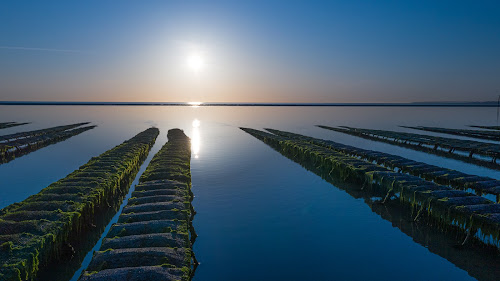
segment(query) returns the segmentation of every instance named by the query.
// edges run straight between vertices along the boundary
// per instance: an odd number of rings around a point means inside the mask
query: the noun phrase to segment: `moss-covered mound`
[[[89,162],[67,176],[45,188],[38,193],[19,203],[15,203],[1,210],[0,215],[0,280],[10,281],[19,280],[34,280],[41,267],[57,260],[70,248],[71,241],[85,238],[88,231],[94,227],[94,222],[109,205],[121,199],[128,189],[140,166],[147,156],[159,132],[157,128],[150,128],[140,133],[134,137],[97,157],[92,158]]]
[[[284,155],[303,165],[313,165],[327,174],[347,182],[363,185],[366,192],[382,192],[398,197],[403,205],[410,206],[419,213],[425,213],[436,223],[441,226],[468,232],[484,242],[498,247],[500,236],[500,205],[479,196],[432,182],[421,178],[403,173],[395,172],[385,167],[375,164],[371,161],[356,157],[299,139],[276,135],[261,131],[247,128],[241,129],[266,143]]]
[[[154,157],[141,177],[140,182],[137,186],[119,218],[117,223],[112,226],[101,247],[100,251],[94,253],[93,259],[87,269],[82,274],[79,281],[87,281],[98,280],[102,281],[121,280],[147,281],[164,280],[189,280],[192,276],[196,262],[192,253],[192,242],[195,235],[191,222],[194,212],[191,205],[192,196],[191,191],[190,159],[191,155],[189,138],[179,129],[173,129],[168,131],[168,141]]]

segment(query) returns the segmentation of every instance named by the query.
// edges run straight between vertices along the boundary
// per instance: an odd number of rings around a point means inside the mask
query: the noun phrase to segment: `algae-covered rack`
[[[87,233],[94,227],[94,223],[101,214],[108,210],[111,202],[120,201],[126,193],[140,166],[147,156],[159,133],[159,129],[151,128],[138,134],[134,137],[97,157],[92,158],[89,162],[67,176],[45,188],[38,193],[19,203],[15,203],[5,208],[0,211],[0,281],[34,280],[43,267],[60,259],[62,255],[73,241],[86,239]]]
[[[32,152],[49,145],[62,141],[96,127],[95,125],[84,126],[90,124],[87,122],[61,126],[53,127],[45,129],[18,133],[0,136],[0,164],[8,162],[18,157]]]
[[[479,195],[486,194],[496,195],[498,203],[500,198],[500,181],[492,178],[473,175],[446,168],[436,166],[425,163],[412,160],[400,156],[382,152],[369,150],[342,144],[333,141],[314,138],[298,134],[272,129],[265,129],[276,135],[303,140],[323,147],[366,160],[371,161],[397,172],[408,173],[415,176],[444,185],[449,185],[454,188],[463,190],[472,189]]]
[[[81,274],[80,281],[108,280],[190,280],[195,267],[197,263],[192,252],[192,244],[196,235],[192,227],[191,221],[194,214],[191,203],[192,197],[191,188],[190,159],[191,155],[189,138],[179,129],[174,129],[168,131],[168,141],[154,157],[146,169],[116,224],[113,224],[99,251],[95,253],[86,271]]]
[[[30,124],[28,123],[9,122],[0,122],[0,129],[4,129],[12,127],[19,126],[27,124]]]
[[[478,128],[492,130],[500,130],[500,126],[492,126],[476,125],[472,125],[468,127]]]
[[[332,127],[320,125],[318,127],[364,138],[372,140],[384,142],[396,145],[442,156],[456,159],[496,169],[500,169],[500,165],[496,161],[500,156],[500,145],[492,143],[488,143],[476,141],[449,138],[402,132],[356,128],[341,126],[343,127]]]
[[[434,132],[439,133],[469,137],[473,138],[491,140],[500,140],[500,132],[498,131],[473,130],[467,129],[458,129],[444,128],[436,127],[414,126],[402,126],[400,127],[424,131]]]
[[[480,196],[422,179],[416,176],[395,172],[387,168],[362,159],[299,139],[280,136],[257,130],[246,128],[241,129],[261,140],[286,156],[304,165],[307,163],[313,165],[327,174],[351,183],[363,185],[365,192],[380,192],[397,197],[404,206],[409,206],[418,211],[417,216],[425,215],[442,227],[452,230],[457,230],[463,233],[468,233],[468,237],[474,237],[479,241],[500,248],[500,205]]]

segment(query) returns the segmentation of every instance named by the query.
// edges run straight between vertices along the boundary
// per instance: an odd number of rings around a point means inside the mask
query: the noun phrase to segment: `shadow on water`
[[[399,199],[390,200],[381,205],[380,200],[374,200],[374,197],[383,198],[387,194],[371,189],[369,195],[360,185],[350,184],[332,176],[310,161],[297,158],[292,155],[287,155],[278,150],[277,151],[298,164],[357,199],[363,199],[373,212],[391,223],[393,227],[397,228],[406,235],[412,238],[413,241],[427,248],[430,252],[438,255],[464,270],[471,276],[479,280],[497,280],[500,275],[500,255],[497,249],[490,246],[486,246],[482,243],[473,240],[464,246],[458,246],[464,240],[465,236],[460,232],[441,229],[437,226],[432,224],[433,222],[424,217],[416,222],[413,220],[415,215],[410,208],[399,203]],[[415,265],[415,270],[418,270],[418,265]]]

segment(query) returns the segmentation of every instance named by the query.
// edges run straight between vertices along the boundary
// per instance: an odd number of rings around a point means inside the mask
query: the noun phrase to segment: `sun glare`
[[[201,102],[187,102],[187,104],[193,106],[193,107],[197,107],[201,105],[202,104],[204,103]]]
[[[191,55],[187,57],[187,64],[190,69],[194,72],[199,72],[204,69],[205,63],[205,62],[203,58],[200,54],[191,54]]]

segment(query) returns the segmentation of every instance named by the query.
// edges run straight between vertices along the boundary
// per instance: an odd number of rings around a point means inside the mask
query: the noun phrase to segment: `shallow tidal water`
[[[496,108],[354,107],[202,107],[166,106],[0,106],[0,121],[33,122],[27,125],[0,130],[0,135],[77,122],[90,121],[98,127],[60,143],[54,144],[0,166],[0,208],[21,201],[68,174],[90,159],[128,139],[150,126],[159,127],[160,134],[149,158],[165,143],[168,129],[181,127],[192,140],[192,187],[195,198],[192,204],[197,213],[193,222],[198,237],[194,245],[194,252],[200,264],[193,280],[473,280],[487,278],[453,259],[455,254],[449,254],[449,241],[434,240],[433,245],[443,243],[442,251],[430,247],[405,232],[386,216],[382,216],[361,198],[356,198],[280,154],[260,141],[240,130],[240,127],[281,129],[399,155],[416,160],[475,174],[500,179],[500,172],[458,161],[321,129],[314,126],[319,124],[333,126],[343,125],[356,127],[410,131],[397,126],[438,126],[463,129],[468,125],[496,125]],[[486,261],[475,266],[484,266],[483,271],[493,270]]]

